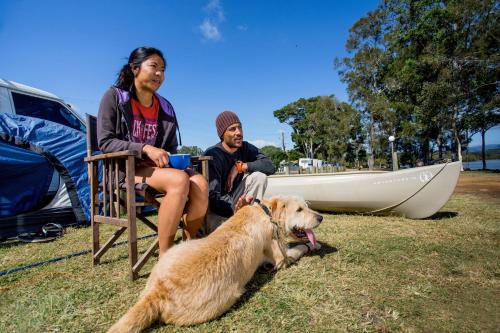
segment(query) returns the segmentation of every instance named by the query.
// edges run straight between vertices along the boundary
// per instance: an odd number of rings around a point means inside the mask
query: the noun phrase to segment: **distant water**
[[[465,162],[463,162],[463,165],[464,169],[478,170],[482,169],[482,162],[480,159],[479,161]],[[489,169],[495,169],[500,170],[500,159],[496,159],[494,160],[486,160],[486,168]]]

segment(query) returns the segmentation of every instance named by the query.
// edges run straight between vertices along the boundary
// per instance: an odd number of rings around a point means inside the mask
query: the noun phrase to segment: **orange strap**
[[[243,162],[241,161],[236,161],[235,166],[236,164],[236,168],[238,173],[241,173],[245,172],[243,170]]]

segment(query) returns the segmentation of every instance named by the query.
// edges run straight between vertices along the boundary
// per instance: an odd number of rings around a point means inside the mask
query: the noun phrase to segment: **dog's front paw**
[[[308,242],[307,245],[309,249],[310,252],[315,251],[317,251],[321,249],[321,247],[320,243],[317,242],[315,247],[311,242]]]
[[[276,261],[275,268],[277,270],[287,267],[287,262],[285,260],[281,260],[277,262]]]

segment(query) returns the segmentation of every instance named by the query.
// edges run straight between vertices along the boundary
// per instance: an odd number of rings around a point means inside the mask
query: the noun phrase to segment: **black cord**
[[[39,262],[19,267],[8,269],[0,272],[0,276],[8,275],[12,273],[29,269],[46,264],[55,262],[86,254],[92,252],[92,250],[82,250],[84,251],[75,252],[65,256],[59,257],[54,258]],[[149,238],[157,235],[156,233],[148,235],[137,238],[139,240]],[[121,242],[113,244],[112,247],[116,247],[116,246],[124,244],[129,242],[126,240]]]

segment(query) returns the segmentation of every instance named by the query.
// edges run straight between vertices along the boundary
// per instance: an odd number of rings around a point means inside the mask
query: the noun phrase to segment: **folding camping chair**
[[[86,117],[87,131],[87,156],[84,160],[88,163],[88,172],[90,185],[92,238],[93,265],[98,265],[102,256],[127,229],[128,231],[128,246],[130,269],[130,273],[132,280],[136,279],[140,270],[158,247],[158,238],[154,241],[142,256],[138,259],[137,240],[137,229],[136,220],[139,219],[154,231],[158,231],[157,226],[144,215],[140,207],[151,205],[158,207],[160,203],[157,199],[162,195],[144,183],[135,183],[135,163],[136,153],[132,151],[125,151],[103,154],[93,154],[98,151],[97,136],[97,118],[87,113]],[[100,224],[111,224],[120,228],[100,247],[100,239],[99,228]],[[201,163],[203,176],[208,180],[208,161],[213,158],[206,156],[201,156],[190,159],[192,164]],[[125,184],[119,184],[119,169],[124,163],[125,169]],[[102,180],[99,182],[99,167],[102,167]],[[144,200],[137,200],[139,195]],[[122,216],[124,212],[126,212],[126,216]]]

